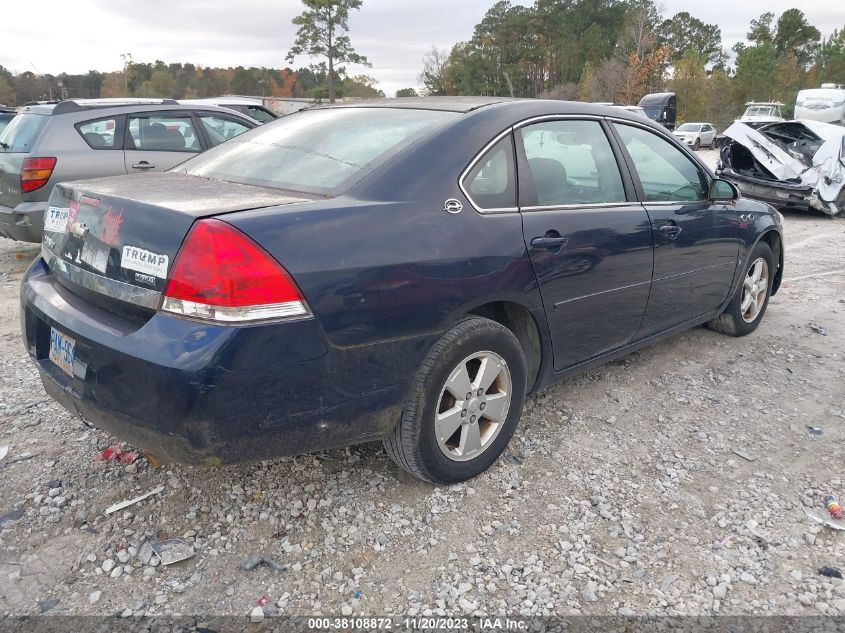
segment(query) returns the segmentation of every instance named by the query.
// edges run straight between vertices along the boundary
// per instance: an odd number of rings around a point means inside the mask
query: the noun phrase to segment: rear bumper
[[[384,437],[392,428],[399,415],[412,368],[399,368],[383,361],[385,355],[401,353],[385,344],[343,352],[329,345],[315,319],[247,327],[225,327],[186,320],[158,313],[144,323],[122,318],[89,304],[57,284],[40,257],[31,267],[22,281],[22,327],[26,348],[38,368],[47,393],[86,421],[168,462],[211,465],[259,460],[349,445]],[[72,378],[48,359],[51,327],[76,340],[76,351]],[[415,344],[424,354],[422,341]]]
[[[44,220],[44,213],[47,206],[47,201],[31,202],[22,203],[13,208],[0,205],[0,236],[26,242],[40,243],[42,239]]]

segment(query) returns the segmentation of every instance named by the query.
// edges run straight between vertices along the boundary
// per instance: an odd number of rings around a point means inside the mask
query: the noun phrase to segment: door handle
[[[142,162],[130,165],[135,169],[145,170],[154,169],[156,166],[146,161],[140,161]]]
[[[540,249],[559,250],[568,244],[568,238],[564,236],[560,236],[556,231],[550,231],[543,237],[536,237],[531,240],[531,246]]]
[[[674,241],[681,232],[683,228],[675,224],[666,224],[659,227],[658,230],[659,233],[667,237],[669,239]]]

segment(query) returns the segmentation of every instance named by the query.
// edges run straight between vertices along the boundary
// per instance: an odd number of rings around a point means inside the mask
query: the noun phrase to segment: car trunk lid
[[[174,173],[153,173],[60,184],[53,191],[45,217],[43,252],[45,261],[62,285],[91,302],[113,311],[142,316],[158,308],[169,271],[182,242],[196,219],[244,210],[304,202],[311,198],[255,186],[211,180]]]

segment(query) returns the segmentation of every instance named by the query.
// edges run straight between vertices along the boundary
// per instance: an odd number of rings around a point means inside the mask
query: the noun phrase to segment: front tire
[[[451,484],[475,477],[491,466],[506,447],[516,428],[522,411],[526,390],[526,362],[521,345],[512,332],[497,322],[482,317],[471,317],[457,323],[437,341],[426,357],[414,379],[401,419],[384,443],[387,454],[402,468],[419,478],[437,484]]]
[[[733,298],[721,315],[708,322],[708,327],[715,331],[735,337],[745,336],[757,329],[764,315],[770,298],[772,285],[776,269],[773,255],[769,245],[761,240],[752,250],[741,282]]]
[[[693,150],[697,151],[700,149],[701,145],[700,139],[696,138],[693,145]]]

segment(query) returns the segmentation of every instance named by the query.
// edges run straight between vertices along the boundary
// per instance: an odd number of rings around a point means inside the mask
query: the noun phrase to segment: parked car
[[[47,225],[43,250],[22,281],[23,337],[48,393],[72,412],[166,461],[213,465],[269,458],[381,439],[398,465],[428,482],[456,482],[480,474],[498,458],[516,429],[526,395],[573,374],[701,324],[736,337],[756,330],[783,274],[782,221],[770,206],[742,198],[663,128],[621,109],[566,102],[485,98],[421,98],[309,109],[252,130],[165,173],[59,184],[49,199],[59,221]]]
[[[721,150],[716,174],[735,184],[746,197],[760,200],[779,208],[805,211],[812,209],[833,216],[845,213],[845,130],[842,126],[811,120],[796,120],[762,124],[755,128],[736,122],[725,131],[727,142]]]
[[[54,185],[61,182],[86,178],[169,169],[190,157],[257,126],[255,121],[241,114],[210,105],[179,105],[175,101],[146,99],[130,100],[105,99],[101,100],[73,100],[22,107],[17,115],[0,134],[0,235],[21,241],[40,242],[48,198]]]
[[[227,96],[221,97],[197,99],[186,99],[180,100],[180,103],[188,105],[213,105],[233,110],[250,117],[262,124],[270,122],[278,118],[278,115],[263,105],[261,100],[247,97]]]
[[[674,130],[674,134],[680,140],[696,150],[703,146],[712,147],[715,145],[717,134],[713,125],[709,123],[690,122],[682,124]]]
[[[0,134],[16,114],[16,109],[0,106]]]

